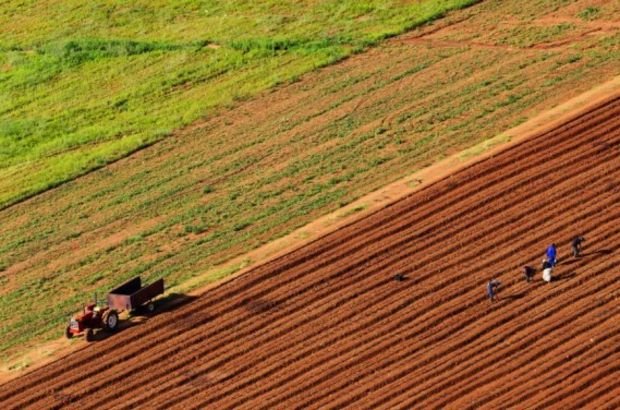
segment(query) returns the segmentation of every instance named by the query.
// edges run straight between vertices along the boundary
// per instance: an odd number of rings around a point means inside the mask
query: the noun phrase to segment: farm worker
[[[575,236],[571,241],[571,245],[573,256],[576,258],[580,256],[582,243],[585,242],[585,238],[582,236]]]
[[[557,251],[555,243],[553,243],[547,248],[546,252],[546,256],[547,260],[551,265],[551,267],[554,267],[557,263]]]
[[[546,267],[542,272],[542,277],[545,282],[550,283],[552,280],[552,268],[550,267]]]
[[[524,275],[525,277],[527,282],[531,282],[535,272],[535,270],[533,267],[526,265],[523,269]]]
[[[500,282],[496,279],[492,279],[487,283],[486,292],[487,290],[487,295],[490,300],[491,301],[495,301],[497,298],[497,291],[500,285]]]

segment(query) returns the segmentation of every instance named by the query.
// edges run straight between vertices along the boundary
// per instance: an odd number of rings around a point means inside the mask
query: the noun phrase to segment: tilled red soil
[[[0,386],[1,408],[181,408],[185,409],[398,408],[611,408],[620,405],[620,252],[620,96],[552,130],[468,168],[374,214],[219,287],[175,311],[162,314],[23,377]],[[561,256],[554,283],[544,284],[538,272],[533,284],[524,282],[520,268],[527,263],[538,268],[547,244],[557,242]],[[569,256],[569,239],[577,233],[587,237],[585,255],[577,260]],[[492,303],[485,298],[485,283],[494,276],[502,282],[498,302]],[[403,283],[392,279],[398,272],[407,275]]]

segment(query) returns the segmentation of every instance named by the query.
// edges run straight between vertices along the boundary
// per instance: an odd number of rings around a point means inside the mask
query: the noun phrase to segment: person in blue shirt
[[[492,302],[498,299],[497,296],[497,291],[500,285],[500,283],[497,279],[493,279],[488,282],[486,287],[487,295],[491,302]]]
[[[546,256],[547,260],[551,266],[552,267],[554,267],[557,263],[557,251],[555,243],[553,243],[547,248],[546,252]]]

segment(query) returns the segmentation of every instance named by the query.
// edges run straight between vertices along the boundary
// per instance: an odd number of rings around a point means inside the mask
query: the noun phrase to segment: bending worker
[[[500,285],[500,282],[496,279],[492,279],[487,283],[486,292],[487,290],[487,295],[491,302],[497,300],[497,291]]]
[[[580,256],[581,255],[581,251],[582,243],[585,242],[585,238],[582,236],[575,236],[571,241],[571,245],[573,256],[576,258]]]

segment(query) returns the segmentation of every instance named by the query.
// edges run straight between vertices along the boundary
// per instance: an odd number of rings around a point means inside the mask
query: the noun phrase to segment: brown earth
[[[566,123],[441,180],[381,210],[210,291],[174,312],[169,311],[0,387],[0,400],[9,408],[134,408],[324,408],[614,408],[620,405],[620,327],[620,290],[618,242],[620,235],[620,96]],[[552,241],[560,246],[560,263],[551,284],[523,281],[520,271],[524,263],[538,267],[545,247]],[[569,257],[568,241],[575,233],[587,236],[586,252],[579,260]],[[491,304],[484,296],[485,283],[493,276],[501,280],[500,301]],[[403,282],[392,280],[396,272],[407,276]]]

